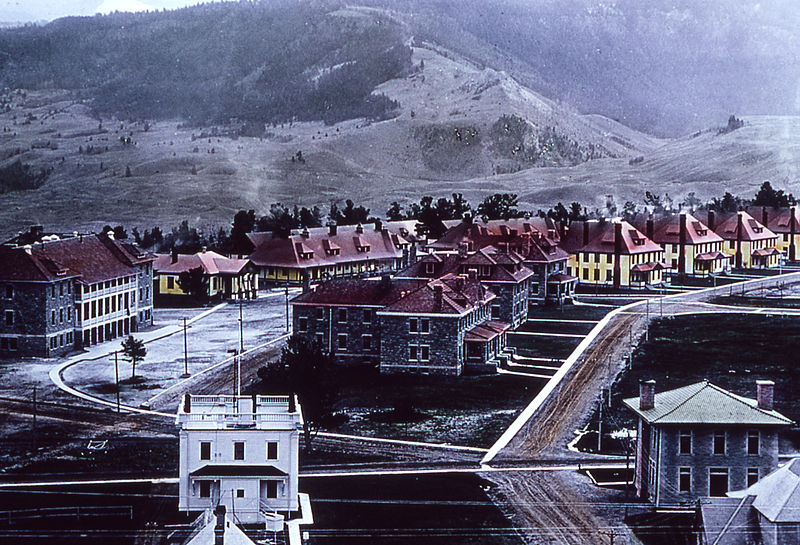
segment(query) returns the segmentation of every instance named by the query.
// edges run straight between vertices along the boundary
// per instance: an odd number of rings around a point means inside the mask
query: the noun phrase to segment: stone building
[[[448,274],[436,279],[390,279],[387,275],[380,279],[340,279],[324,282],[292,300],[294,333],[310,341],[317,342],[341,363],[377,365],[382,373],[398,373],[403,372],[459,375],[467,368],[484,371],[494,371],[496,364],[495,358],[505,346],[508,323],[492,319],[492,305],[498,297],[474,276]]]
[[[721,497],[731,490],[745,488],[776,468],[778,461],[778,431],[794,423],[773,409],[773,382],[757,380],[757,399],[746,398],[727,391],[706,381],[656,394],[654,381],[647,381],[640,384],[640,397],[624,399],[624,404],[638,415],[638,426],[635,475],[636,494],[659,506],[691,503],[701,497]]]
[[[394,278],[425,279],[429,280],[451,274],[471,275],[498,295],[491,307],[491,319],[506,322],[514,329],[527,319],[529,294],[534,273],[523,262],[523,258],[514,251],[503,251],[491,246],[485,247],[469,253],[463,243],[457,254],[430,253],[423,256],[415,263],[403,269],[396,274]]]
[[[299,437],[303,424],[301,410],[294,397],[284,396],[242,396],[222,395],[202,396],[186,394],[183,398],[175,422],[180,426],[179,465],[179,510],[188,512],[210,510],[221,504],[242,523],[264,522],[276,514],[287,517],[299,509],[298,473]]]
[[[0,327],[0,356],[58,356],[76,347],[87,346],[113,339],[137,331],[140,327],[152,324],[152,263],[155,257],[144,253],[134,245],[115,240],[111,235],[74,235],[63,237],[48,235],[39,242],[26,246],[5,245],[0,248],[0,311],[3,317]]]

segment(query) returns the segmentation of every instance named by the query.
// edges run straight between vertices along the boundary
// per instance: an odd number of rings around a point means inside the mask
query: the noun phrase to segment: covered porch
[[[465,333],[465,366],[472,368],[483,368],[487,366],[494,368],[495,364],[491,361],[505,348],[507,334],[510,324],[498,321],[489,321],[476,325]]]

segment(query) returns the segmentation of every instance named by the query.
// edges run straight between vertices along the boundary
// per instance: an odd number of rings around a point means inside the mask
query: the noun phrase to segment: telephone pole
[[[184,371],[183,378],[189,377],[188,368],[188,353],[187,330],[187,320],[184,316],[183,321],[183,329],[184,351]]]
[[[115,351],[114,354],[115,373],[115,377],[116,389],[115,387],[116,395],[116,400],[117,412],[120,413],[120,392],[119,379],[118,356],[118,351]]]

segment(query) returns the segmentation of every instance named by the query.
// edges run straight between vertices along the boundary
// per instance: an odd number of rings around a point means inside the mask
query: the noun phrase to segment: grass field
[[[775,380],[775,409],[796,421],[800,420],[800,399],[794,390],[800,379],[800,369],[797,365],[797,354],[800,349],[800,317],[772,317],[756,315],[723,315],[685,316],[656,320],[650,328],[650,340],[640,345],[634,352],[632,369],[626,371],[614,386],[611,410],[604,411],[606,429],[633,428],[635,423],[633,413],[622,405],[622,398],[638,396],[639,380],[655,379],[657,392],[680,387],[706,379],[719,386],[740,395],[754,398],[756,379]]]
[[[494,442],[522,409],[538,393],[544,382],[540,380],[506,375],[488,375],[453,377],[429,376],[386,376],[360,369],[344,371],[338,374],[340,380],[337,407],[349,417],[348,421],[328,431],[360,435],[438,442],[481,447],[488,447]],[[408,402],[418,411],[414,418],[394,418],[394,408]]]
[[[348,478],[301,479],[300,490],[310,494],[316,524],[309,528],[310,545],[393,545],[412,542],[418,545],[454,545],[459,544],[516,545],[521,543],[510,523],[491,502],[483,489],[489,484],[474,475],[464,474],[440,475],[365,477]]]

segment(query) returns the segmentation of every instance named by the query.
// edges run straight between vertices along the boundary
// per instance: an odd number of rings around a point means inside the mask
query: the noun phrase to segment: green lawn
[[[568,304],[560,308],[554,305],[542,306],[529,306],[528,318],[551,319],[584,320],[600,320],[609,312],[614,309],[606,307],[601,307],[586,305],[574,305]]]
[[[566,359],[574,349],[581,342],[581,338],[549,337],[510,335],[508,345],[517,348],[517,354],[528,357],[562,359]]]
[[[640,380],[653,379],[657,381],[656,391],[660,392],[707,379],[725,389],[751,398],[755,398],[755,380],[760,379],[775,380],[775,409],[796,421],[800,420],[800,398],[794,389],[800,381],[800,368],[797,364],[797,355],[800,351],[800,317],[771,317],[759,315],[725,315],[684,316],[660,319],[654,322],[650,330],[650,340],[635,349],[632,368],[614,385],[611,411],[606,411],[609,417],[606,426],[634,426],[633,413],[622,406],[621,399],[638,396],[638,384]]]

